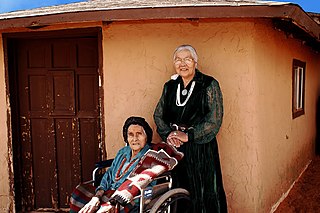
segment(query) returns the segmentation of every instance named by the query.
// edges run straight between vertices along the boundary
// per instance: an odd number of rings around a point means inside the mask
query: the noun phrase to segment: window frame
[[[292,115],[293,119],[294,119],[304,114],[305,114],[305,87],[306,67],[306,62],[301,61],[296,59],[293,59],[292,68]]]

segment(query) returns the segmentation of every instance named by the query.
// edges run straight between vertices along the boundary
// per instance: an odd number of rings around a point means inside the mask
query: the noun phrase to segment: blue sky
[[[46,6],[56,5],[70,3],[75,2],[86,1],[84,0],[0,0],[0,13],[8,12],[12,11],[29,9]],[[298,4],[307,12],[313,12],[320,13],[320,0],[294,0],[290,1],[286,0],[279,0],[277,1],[286,2],[290,2]]]
[[[284,2],[289,2],[294,3],[299,5],[307,12],[311,12],[320,13],[320,0],[293,0],[291,1],[279,0],[277,1]]]
[[[85,1],[83,0],[0,0],[0,13],[8,12],[12,11],[29,9],[41,7],[48,6],[63,4],[71,3],[76,2]]]

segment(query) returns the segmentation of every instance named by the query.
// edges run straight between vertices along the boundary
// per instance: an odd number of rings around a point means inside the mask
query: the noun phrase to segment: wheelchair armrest
[[[140,189],[141,193],[133,199],[138,198],[140,198],[140,212],[144,212],[143,211],[145,204],[147,204],[146,207],[149,208],[153,206],[154,204],[152,201],[152,200],[168,191],[172,188],[172,178],[171,171],[167,171],[157,177],[156,177],[152,180],[156,182],[156,184],[152,186],[148,186],[145,188]]]
[[[95,163],[95,168],[101,168],[110,167],[114,159],[109,159],[107,160],[106,160]]]
[[[95,168],[92,173],[92,178],[93,182],[92,180],[94,186],[98,186],[102,178],[103,174],[102,169],[103,171],[103,167],[104,168],[110,167],[114,159],[110,159],[106,160],[95,163]]]

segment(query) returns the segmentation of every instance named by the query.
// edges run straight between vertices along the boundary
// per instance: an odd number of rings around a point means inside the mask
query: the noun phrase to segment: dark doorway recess
[[[90,179],[94,163],[100,160],[102,156],[101,135],[101,112],[99,86],[99,29],[92,30],[50,32],[42,33],[5,35],[8,64],[9,88],[11,108],[14,178],[16,210],[20,212],[43,210],[67,210],[71,191],[79,182]]]

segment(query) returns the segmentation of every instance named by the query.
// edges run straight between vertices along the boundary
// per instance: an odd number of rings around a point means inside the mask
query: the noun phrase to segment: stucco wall
[[[106,146],[109,158],[113,156],[119,148],[123,146],[121,132],[123,122],[129,115],[137,115],[144,116],[155,127],[152,117],[153,111],[160,96],[163,84],[174,72],[172,61],[172,53],[176,46],[186,43],[192,44],[198,51],[199,57],[199,69],[204,72],[215,77],[220,83],[224,98],[225,115],[222,127],[218,137],[223,176],[230,212],[269,212],[271,208],[288,189],[312,157],[315,131],[314,123],[316,94],[316,88],[319,83],[315,78],[319,79],[316,68],[319,64],[311,64],[320,56],[314,53],[310,55],[310,48],[302,45],[300,41],[285,37],[284,33],[274,29],[270,22],[247,20],[228,20],[212,21],[208,20],[198,22],[184,21],[172,23],[165,22],[151,23],[145,22],[113,23],[103,28],[104,76],[106,139]],[[306,115],[292,121],[291,108],[291,71],[293,57],[307,62],[306,101]]]
[[[7,111],[8,107],[6,102],[6,89],[4,65],[3,44],[2,40],[2,36],[0,34],[0,110],[0,124],[1,128],[0,133],[0,169],[1,167],[0,174],[0,212],[12,212],[14,203],[12,194],[11,189],[11,185],[9,179],[9,174],[11,174],[13,165],[9,162],[12,162],[12,150],[8,146],[8,139],[7,118]]]
[[[257,133],[257,139],[253,142],[258,144],[258,161],[260,165],[258,177],[261,181],[260,185],[259,194],[260,200],[258,204],[258,209],[267,209],[278,200],[281,195],[287,191],[292,183],[295,181],[314,155],[314,146],[316,131],[315,121],[316,115],[316,102],[319,95],[320,65],[319,54],[303,44],[303,42],[292,38],[292,36],[276,30],[272,30],[272,25],[267,22],[263,23],[259,23],[255,25],[255,52],[256,86],[253,94],[255,98],[254,106],[254,111],[257,112],[257,116],[255,129]],[[306,62],[305,115],[292,119],[292,63],[293,59],[297,59]]]
[[[252,121],[257,118],[251,110],[254,99],[252,95],[255,86],[254,73],[254,49],[253,45],[254,33],[254,25],[250,22],[237,21],[233,22],[220,21],[220,22],[209,22],[149,23],[113,24],[104,29],[104,74],[105,96],[106,132],[107,150],[111,155],[115,153],[115,149],[123,145],[118,141],[122,141],[120,133],[122,123],[125,118],[133,114],[141,115],[147,118],[149,122],[153,123],[152,115],[156,104],[160,96],[163,84],[167,81],[174,72],[172,61],[172,53],[176,46],[185,43],[190,43],[198,50],[199,58],[199,69],[205,73],[212,75],[219,81],[224,97],[225,114],[222,128],[218,137],[219,142],[223,176],[230,212],[254,212],[258,201],[258,169],[257,154],[258,144],[254,142],[256,132],[252,130]]]

